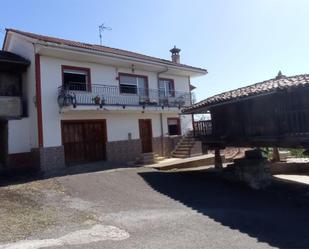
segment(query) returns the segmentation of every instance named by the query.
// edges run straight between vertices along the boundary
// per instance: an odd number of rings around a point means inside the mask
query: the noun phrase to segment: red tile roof
[[[96,51],[114,54],[116,55],[132,57],[133,58],[151,61],[168,65],[170,65],[183,68],[195,70],[202,71],[207,74],[207,70],[205,69],[194,67],[183,64],[175,63],[171,61],[154,57],[133,52],[104,46],[92,44],[85,43],[69,40],[58,38],[42,35],[22,31],[14,29],[6,29],[7,32],[14,32],[31,38],[46,42],[48,42],[65,45],[73,47],[81,48]]]
[[[309,74],[298,75],[289,77],[283,76],[280,72],[276,78],[265,81],[244,87],[229,91],[219,94],[215,95],[197,103],[189,107],[184,110],[185,113],[196,113],[202,109],[206,109],[214,105],[218,104],[222,104],[230,101],[243,99],[252,96],[256,96],[277,91],[277,90],[281,90],[296,87],[309,86]]]

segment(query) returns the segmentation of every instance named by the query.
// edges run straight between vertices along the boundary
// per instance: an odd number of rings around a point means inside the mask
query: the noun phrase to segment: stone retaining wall
[[[141,143],[140,139],[131,139],[133,140],[115,141],[111,142],[107,142],[106,147],[106,151],[107,159],[108,161],[121,162],[128,162],[135,161],[137,157],[141,156]]]
[[[246,184],[250,187],[254,189],[259,189],[267,187],[271,182],[272,177],[270,169],[266,159],[262,157],[261,152],[257,150],[245,151],[245,155],[246,154],[245,158],[239,159],[234,160],[234,163],[229,165],[223,169],[223,177],[229,180],[233,181],[242,182]]]

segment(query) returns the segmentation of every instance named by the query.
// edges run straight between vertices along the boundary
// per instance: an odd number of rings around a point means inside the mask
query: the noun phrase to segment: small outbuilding
[[[201,114],[210,113],[211,120],[200,121],[194,122],[194,130],[195,136],[199,137],[203,143],[210,147],[217,148],[223,148],[228,146],[243,147],[264,147],[309,148],[309,74],[298,75],[287,77],[280,72],[275,78],[210,97],[189,107],[184,110],[184,114]]]

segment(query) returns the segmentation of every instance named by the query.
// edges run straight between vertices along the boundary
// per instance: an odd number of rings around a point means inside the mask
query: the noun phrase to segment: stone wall
[[[142,152],[141,139],[135,139],[133,140],[115,141],[111,142],[107,142],[106,150],[107,154],[107,161],[122,162],[132,162],[141,156]],[[162,137],[154,137],[152,140],[153,153],[154,153],[160,156],[170,157],[172,152],[181,138],[181,136],[177,136],[173,137],[163,137],[163,148],[162,145]]]
[[[271,182],[272,177],[270,169],[266,158],[264,158],[259,150],[245,151],[245,158],[238,159],[234,160],[234,163],[227,166],[223,171],[223,177],[229,180],[234,181],[242,182],[246,184],[250,187],[254,189],[259,189],[267,187]]]
[[[154,153],[160,155],[158,156],[163,156],[163,153],[162,148],[163,150],[162,143],[162,137],[156,137],[152,139],[153,151]],[[163,140],[164,142],[164,137]]]
[[[44,172],[59,170],[65,168],[65,155],[63,146],[58,146],[56,147],[51,147],[36,149],[34,149],[30,152],[24,153],[12,154],[8,155],[8,168],[14,170],[23,171],[40,170]],[[106,147],[106,153],[107,161],[125,163],[135,162],[141,156],[142,152],[141,139],[133,139],[131,140],[117,141],[107,142]],[[163,140],[164,143],[163,148],[164,154],[162,151],[162,138],[160,137],[153,138],[153,152],[161,156],[170,157],[172,152],[181,138],[181,136],[173,137],[164,137]]]
[[[37,156],[39,161],[40,167],[40,169],[45,172],[59,169],[63,169],[65,166],[65,160],[64,147],[62,146],[59,146],[55,147],[51,147],[41,148],[37,150],[35,150],[36,154],[36,158]]]
[[[133,139],[131,140],[116,141],[108,142],[107,141],[106,148],[107,161],[120,162],[124,162],[122,163],[135,161],[141,154],[141,143],[140,139]]]
[[[190,151],[190,157],[195,156],[199,156],[203,154],[202,148],[202,144],[201,141],[195,141],[194,145],[193,146]]]

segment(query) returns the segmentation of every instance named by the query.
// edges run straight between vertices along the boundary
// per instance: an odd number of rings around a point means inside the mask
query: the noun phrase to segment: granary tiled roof
[[[281,90],[296,87],[305,86],[309,86],[309,74],[305,74],[287,77],[283,75],[280,71],[276,78],[265,81],[244,87],[218,94],[201,101],[185,109],[183,112],[188,113],[193,113],[201,109],[204,109],[218,104],[222,104],[226,102],[242,99],[253,96],[256,96],[277,91],[277,90]]]
[[[138,59],[146,60],[150,61],[178,67],[181,67],[185,69],[189,69],[201,71],[204,73],[207,73],[207,70],[201,68],[190,66],[183,64],[177,63],[167,60],[154,57],[133,52],[120,49],[103,46],[99,45],[91,44],[75,41],[53,37],[26,32],[14,29],[6,29],[7,32],[14,32],[31,38],[46,42],[54,43],[74,47],[81,48],[94,51],[109,53],[122,56],[126,56]]]

